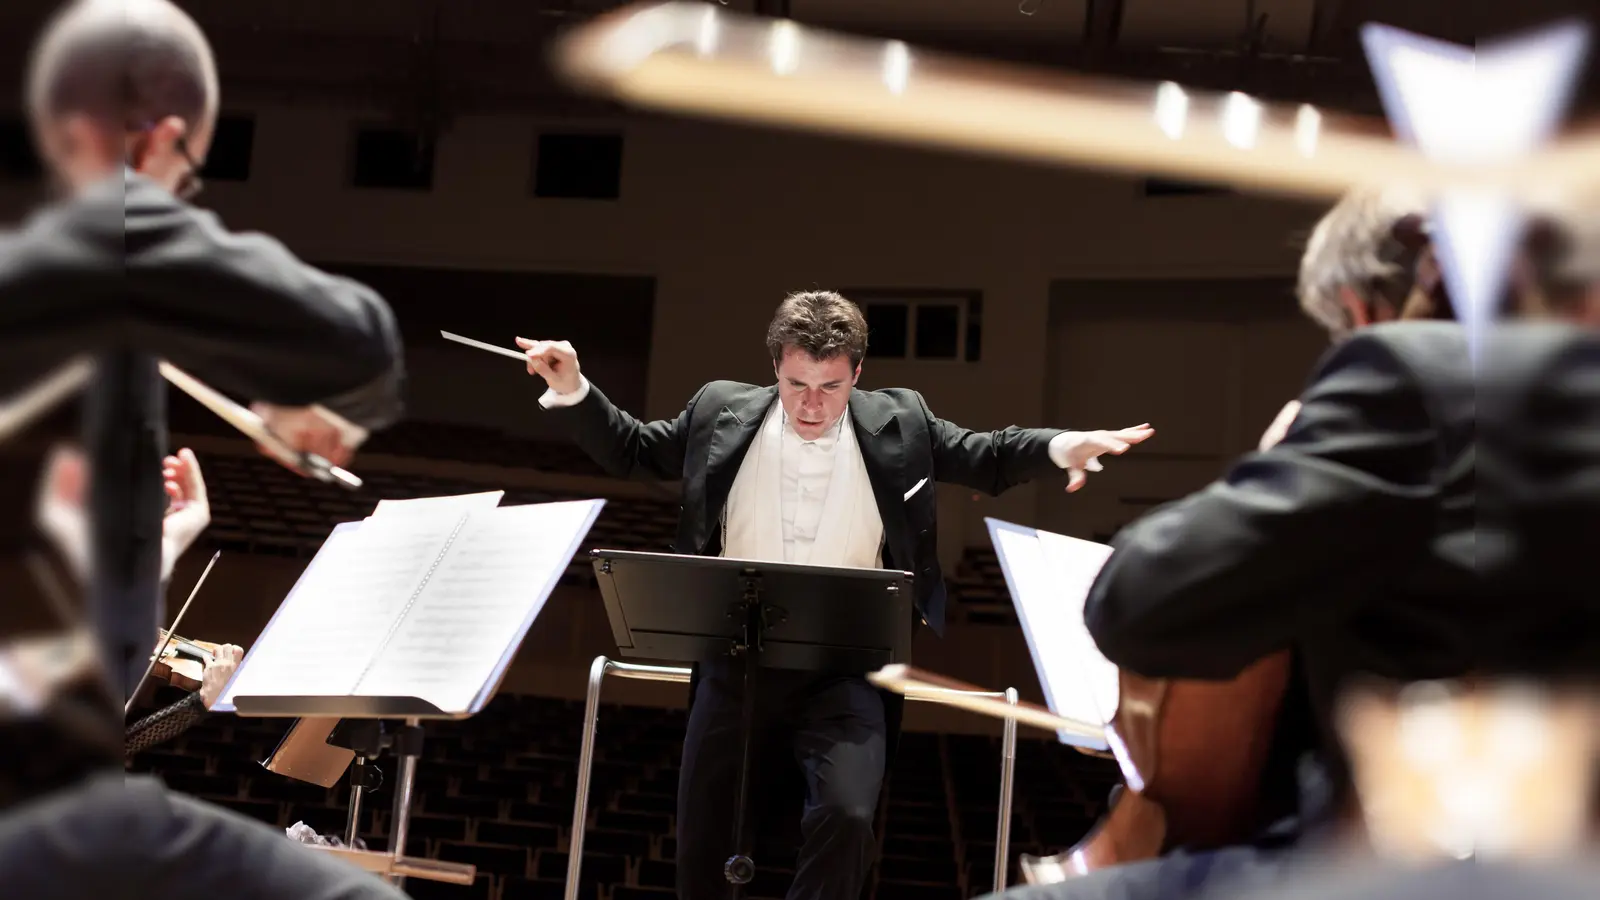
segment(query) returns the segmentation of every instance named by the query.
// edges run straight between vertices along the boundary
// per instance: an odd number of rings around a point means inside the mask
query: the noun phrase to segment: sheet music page
[[[497,508],[505,493],[501,490],[460,495],[394,500],[390,499],[380,500],[371,517],[391,517],[397,515],[458,515],[476,510]]]
[[[1072,658],[1078,662],[1088,683],[1101,722],[1109,723],[1116,714],[1120,694],[1118,668],[1105,657],[1098,648],[1084,621],[1084,609],[1089,591],[1112,551],[1107,545],[1040,530],[1037,534],[1046,565],[1051,574],[1059,615],[1075,626],[1064,632],[1063,639],[1073,641]]]
[[[508,663],[587,533],[604,502],[595,500],[502,507],[473,513],[383,651],[354,692],[364,696],[417,696],[448,712],[467,712],[475,698]]]
[[[1038,531],[988,518],[989,528],[1048,706],[1056,714],[1101,729],[1109,722],[1081,659],[1086,647],[1099,657],[1082,619],[1082,596],[1074,607],[1058,584],[1058,566],[1048,559]],[[1096,741],[1064,731],[1057,733],[1060,742],[1097,749],[1109,749],[1105,741]]]
[[[366,519],[359,528],[336,532],[323,547],[255,645],[228,689],[229,703],[234,696],[349,696],[425,575],[460,522],[461,516],[444,507],[439,514],[396,515]]]

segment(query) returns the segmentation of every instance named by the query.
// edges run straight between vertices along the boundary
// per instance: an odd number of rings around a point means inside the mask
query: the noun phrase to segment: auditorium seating
[[[417,855],[476,864],[480,874],[473,887],[411,881],[407,887],[414,897],[472,900],[561,900],[566,869],[582,704],[543,698],[501,695],[484,713],[466,722],[430,724],[417,780],[407,852]],[[998,739],[908,732],[898,746],[879,832],[881,857],[874,892],[876,900],[961,900],[986,893],[992,879],[998,779]],[[683,711],[609,706],[601,714],[606,725],[597,752],[581,881],[584,900],[668,900],[672,895],[676,784]],[[289,722],[219,716],[134,759],[133,769],[161,774],[169,785],[281,828],[302,820],[322,833],[343,834],[347,799],[343,785],[331,791],[266,772],[256,762],[269,753]],[[1051,743],[1019,741],[1011,855],[1055,852],[1083,835],[1102,807],[1116,768]],[[756,857],[761,871],[748,894],[752,899],[781,898],[793,869],[793,831],[764,842]],[[392,781],[364,804],[361,831],[371,849],[387,849]]]

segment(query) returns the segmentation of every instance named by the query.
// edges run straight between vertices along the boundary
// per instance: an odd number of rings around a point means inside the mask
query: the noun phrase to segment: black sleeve
[[[48,208],[33,216],[18,230],[0,235],[0,403],[12,393],[32,386],[76,356],[93,357],[118,339],[127,304],[117,289],[123,280],[120,259],[110,253],[107,237],[120,227],[121,210],[104,203],[80,203],[67,208]]]
[[[1093,585],[1085,605],[1086,624],[1101,650],[1113,663],[1148,677],[1227,678],[1364,599],[1425,536],[1432,518],[1436,454],[1432,419],[1413,377],[1380,341],[1357,336],[1331,355],[1302,397],[1302,409],[1283,441],[1268,451],[1246,455],[1220,480],[1184,499],[1159,508],[1123,529],[1113,541],[1114,551]]]
[[[1013,487],[1061,470],[1050,459],[1049,444],[1062,431],[1058,429],[1026,429],[1013,426],[990,432],[976,432],[935,417],[920,394],[915,394],[916,400],[927,420],[934,457],[935,479],[940,482],[958,484],[996,496]]]
[[[181,700],[142,719],[128,727],[126,739],[127,744],[126,753],[131,756],[171,740],[186,731],[208,714],[199,692],[193,692]]]
[[[131,347],[164,358],[220,390],[245,399],[294,406],[320,403],[372,430],[397,420],[402,403],[403,347],[391,309],[376,292],[352,280],[330,275],[304,263],[267,236],[229,233],[213,214],[185,205],[141,177],[101,185],[33,217],[25,227],[0,241],[0,391],[26,386],[76,354],[95,355],[111,346]]]
[[[403,347],[392,311],[375,291],[353,280],[328,274],[302,262],[279,242],[264,235],[230,233],[213,214],[186,205],[136,179],[130,180],[121,235],[131,340],[224,392],[290,407],[321,403],[366,428],[382,428],[399,418],[402,399]]]
[[[710,385],[697,392],[683,412],[673,419],[644,422],[617,407],[591,381],[588,395],[574,406],[550,408],[545,412],[563,426],[579,447],[609,474],[616,477],[644,480],[677,480],[682,478],[692,411]]]

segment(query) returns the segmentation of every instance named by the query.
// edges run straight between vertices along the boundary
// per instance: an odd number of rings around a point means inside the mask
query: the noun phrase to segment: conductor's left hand
[[[1101,430],[1063,433],[1055,438],[1064,445],[1059,453],[1053,452],[1056,462],[1069,472],[1068,492],[1075,492],[1083,487],[1087,473],[1102,471],[1098,458],[1104,454],[1120,455],[1136,444],[1143,442],[1154,434],[1154,429],[1146,423],[1137,426],[1115,430]]]

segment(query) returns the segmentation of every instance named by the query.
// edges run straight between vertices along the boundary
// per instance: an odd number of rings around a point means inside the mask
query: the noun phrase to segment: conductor
[[[766,334],[776,383],[765,387],[720,380],[703,386],[675,419],[644,423],[614,405],[581,374],[576,351],[567,342],[520,339],[530,373],[543,377],[549,389],[539,403],[612,476],[682,482],[682,504],[674,549],[680,553],[816,565],[901,569],[916,573],[916,608],[922,623],[942,634],[947,597],[936,546],[936,482],[955,483],[993,495],[1061,468],[1069,471],[1068,491],[1077,491],[1102,454],[1120,454],[1154,433],[1146,424],[1113,432],[1010,428],[981,434],[935,417],[920,394],[906,389],[854,390],[867,349],[867,326],[859,307],[836,292],[816,291],[790,295],[780,304]],[[872,827],[890,743],[884,697],[862,677],[762,670],[756,686],[763,698],[757,726],[786,732],[807,785],[800,852],[788,900],[853,900],[861,894],[875,847]],[[722,866],[733,848],[734,799],[726,787],[737,779],[742,688],[738,666],[722,661],[701,665],[691,704],[678,790],[677,894],[685,900],[708,900],[726,895]]]

